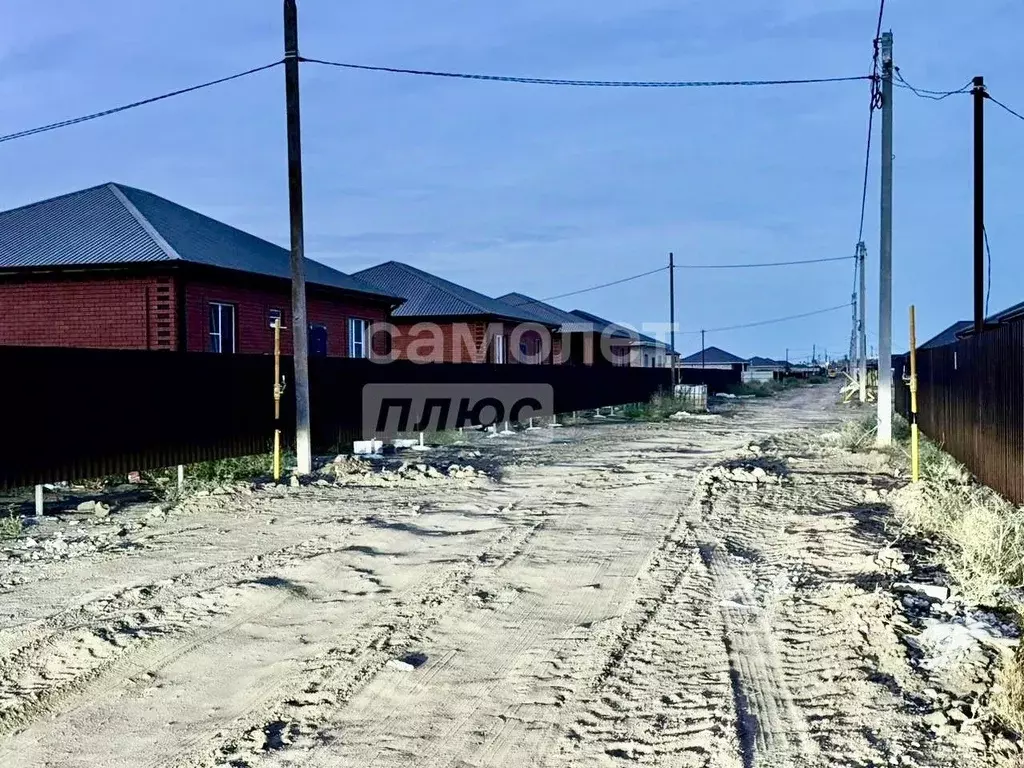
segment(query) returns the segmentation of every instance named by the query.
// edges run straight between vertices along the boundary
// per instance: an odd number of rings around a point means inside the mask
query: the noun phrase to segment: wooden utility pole
[[[273,389],[274,409],[273,473],[274,482],[279,481],[281,474],[281,445],[280,414],[280,403],[282,392],[280,369],[281,318],[277,317],[274,324],[274,385]]]
[[[891,31],[881,35],[882,90],[882,158],[880,215],[880,270],[878,372],[877,429],[877,444],[882,447],[891,445],[893,404],[891,355],[892,323],[892,241],[893,155],[893,37]]]
[[[670,252],[669,257],[669,282],[670,304],[670,347],[671,375],[672,387],[671,392],[674,397],[676,382],[676,366],[675,343],[674,279],[674,254]]]
[[[973,246],[974,254],[974,334],[979,335],[984,331],[984,295],[985,291],[984,256],[984,101],[987,93],[982,76],[973,77],[973,86],[972,91],[974,111],[974,198]]]
[[[297,467],[300,474],[309,474],[312,470],[308,366],[308,352],[304,252],[303,207],[299,78],[298,28],[296,0],[284,0],[284,60],[286,92],[288,167],[291,252],[292,302],[292,327],[295,395],[296,399],[296,445]]]

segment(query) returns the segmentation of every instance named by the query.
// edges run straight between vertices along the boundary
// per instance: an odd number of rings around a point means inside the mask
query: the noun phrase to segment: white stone
[[[951,593],[949,587],[945,586],[905,582],[901,582],[893,585],[896,590],[924,595],[933,599],[944,602],[948,600]]]

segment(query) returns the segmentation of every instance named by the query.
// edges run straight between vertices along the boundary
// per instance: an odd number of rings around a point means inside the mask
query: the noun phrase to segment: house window
[[[349,318],[348,323],[349,347],[349,357],[361,359],[369,357],[368,332],[368,321],[357,318]]]
[[[497,334],[493,336],[492,353],[492,363],[506,363],[506,340],[503,334]]]
[[[279,309],[270,309],[268,313],[268,321],[270,329],[274,329],[276,321],[280,321],[280,326],[283,330],[286,328],[283,310]]]
[[[308,325],[308,336],[307,340],[308,348],[308,353],[310,357],[326,357],[328,353],[328,334],[327,327],[322,324],[313,323]]]
[[[236,341],[235,306],[227,303],[211,302],[209,306],[209,337],[210,341],[209,348],[212,353],[236,353]]]

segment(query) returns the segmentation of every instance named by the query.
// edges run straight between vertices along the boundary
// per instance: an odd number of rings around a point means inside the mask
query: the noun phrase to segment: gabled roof
[[[973,327],[973,322],[964,320],[956,322],[927,341],[919,345],[917,349],[935,348],[944,346],[958,342],[958,334]]]
[[[602,334],[607,333],[610,338],[631,338],[631,346],[655,346],[668,351],[670,345],[646,335],[628,326],[614,322],[579,309],[574,309],[570,314],[593,324],[593,330]]]
[[[592,325],[592,330],[599,333],[606,334],[613,338],[637,338],[639,334],[631,329],[598,316],[578,309],[573,309],[570,314]]]
[[[788,364],[786,362],[758,356],[751,357],[748,362],[753,367],[784,367]]]
[[[702,360],[707,365],[740,364],[749,362],[746,360],[714,346],[704,348],[703,353],[700,350],[680,360],[684,364],[701,364]]]
[[[500,296],[497,300],[529,312],[535,315],[554,326],[558,326],[561,333],[586,332],[594,330],[594,323],[584,320],[577,316],[546,303],[532,298],[521,293],[514,292]]]
[[[522,322],[549,324],[523,308],[518,308],[404,263],[395,261],[390,261],[355,273],[355,277],[367,281],[385,292],[402,297],[406,301],[392,313],[394,317],[437,317],[490,316]]]
[[[284,248],[148,192],[121,184],[107,183],[0,213],[0,269],[21,269],[123,265],[162,262],[185,262],[290,280],[290,252]],[[392,298],[373,287],[342,272],[307,258],[305,264],[307,283]]]

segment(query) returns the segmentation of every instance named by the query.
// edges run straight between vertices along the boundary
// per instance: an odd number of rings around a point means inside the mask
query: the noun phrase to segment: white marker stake
[[[42,516],[44,511],[43,490],[43,485],[40,484],[35,486],[35,511],[37,516]]]
[[[177,487],[179,492],[183,491],[184,487],[184,465],[177,465]]]

